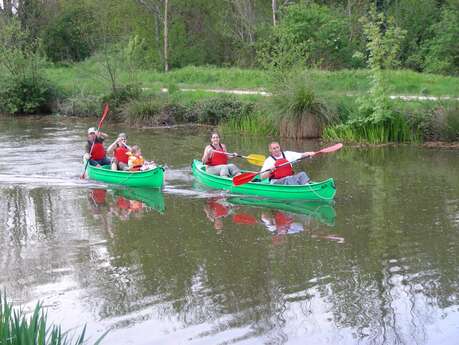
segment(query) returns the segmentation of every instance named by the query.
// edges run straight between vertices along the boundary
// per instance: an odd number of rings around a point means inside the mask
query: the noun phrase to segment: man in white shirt
[[[306,152],[302,153],[291,151],[282,151],[279,142],[273,142],[269,144],[270,156],[265,161],[261,170],[262,171],[268,170],[265,173],[261,174],[261,178],[270,178],[270,183],[273,184],[296,185],[304,185],[309,183],[310,179],[305,172],[294,174],[292,165],[286,163],[294,161],[301,158],[313,155],[315,152]]]

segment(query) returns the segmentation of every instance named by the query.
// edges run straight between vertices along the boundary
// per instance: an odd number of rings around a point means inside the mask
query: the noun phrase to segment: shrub
[[[147,98],[137,99],[133,99],[122,108],[121,116],[126,119],[129,124],[134,125],[145,125],[149,126],[172,125],[176,123],[174,115],[175,110],[180,107],[173,105],[167,104],[167,98],[159,96],[152,96]]]
[[[13,114],[28,114],[47,113],[51,112],[52,101],[55,97],[57,92],[52,88],[48,80],[41,76],[34,77],[30,75],[17,78],[12,78],[8,81],[3,81],[3,87],[0,88],[0,112],[3,112]]]
[[[253,103],[243,103],[236,98],[231,96],[221,96],[203,100],[195,104],[194,108],[198,115],[198,122],[205,124],[216,125],[223,121],[233,118],[240,117],[250,112],[253,108]]]
[[[284,7],[281,13],[282,20],[259,46],[257,50],[258,59],[263,66],[268,69],[286,69],[299,63],[305,66],[336,69],[342,67],[350,67],[352,63],[353,44],[349,39],[349,27],[348,18],[334,12],[328,7],[311,3],[309,4],[294,4]]]
[[[277,125],[281,136],[297,138],[315,138],[320,137],[324,126],[335,120],[335,114],[326,103],[317,96],[313,82],[304,75],[297,75],[278,84],[278,88],[274,93],[270,103],[272,111],[271,112],[274,121]]]
[[[128,85],[119,86],[113,91],[109,94],[103,98],[103,102],[108,103],[115,109],[132,100],[140,99],[139,98],[142,92],[141,88],[137,85],[127,84]]]
[[[45,112],[49,112],[51,107],[51,102],[56,92],[44,75],[43,69],[44,61],[38,53],[39,49],[39,42],[31,38],[29,33],[21,28],[20,23],[16,20],[11,20],[10,22],[0,27],[0,70],[3,78],[0,81],[1,88],[0,93],[0,111],[13,114],[20,113],[28,113],[32,114]]]

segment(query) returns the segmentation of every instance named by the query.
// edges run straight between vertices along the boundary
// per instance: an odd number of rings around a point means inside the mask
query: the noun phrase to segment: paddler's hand
[[[315,152],[305,152],[301,155],[304,157],[310,157],[314,156]]]
[[[233,157],[238,157],[239,156],[237,152],[234,152],[230,154],[230,157],[235,158]]]
[[[83,156],[84,161],[85,160],[89,160],[90,158],[90,154],[89,153],[85,153]]]

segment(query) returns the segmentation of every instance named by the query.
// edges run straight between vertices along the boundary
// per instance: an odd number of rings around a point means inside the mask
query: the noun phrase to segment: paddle
[[[264,155],[258,154],[249,154],[248,156],[244,156],[236,153],[236,154],[224,151],[216,150],[212,150],[215,152],[219,152],[229,156],[232,157],[244,158],[245,159],[251,164],[258,166],[263,166],[264,162],[266,158]]]
[[[234,177],[232,181],[233,181],[233,185],[238,186],[247,183],[251,181],[257,176],[265,173],[273,169],[268,169],[263,171],[257,172],[246,172]],[[274,168],[274,170],[280,167],[284,166],[288,164],[293,164],[297,162],[306,158],[309,158],[322,153],[328,153],[336,151],[342,148],[343,144],[339,143],[332,146],[324,148],[318,151],[312,153],[311,155],[300,158],[291,162],[287,162],[278,166]]]
[[[99,132],[99,131],[102,126],[103,122],[109,111],[109,105],[106,103],[104,106],[101,118],[99,122],[98,123],[97,132],[95,133]],[[89,159],[88,159],[85,164],[84,169],[80,177],[80,179],[84,179],[85,177],[86,170],[89,163]],[[90,152],[89,150],[89,155],[91,155],[95,142],[95,140],[94,140],[91,147]]]

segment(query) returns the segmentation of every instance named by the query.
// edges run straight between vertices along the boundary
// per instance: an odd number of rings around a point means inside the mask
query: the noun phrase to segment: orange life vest
[[[126,147],[122,146],[115,148],[115,150],[114,155],[117,161],[120,162],[127,164],[128,164],[129,157],[127,154],[128,150]]]
[[[106,152],[104,146],[102,142],[95,142],[92,148],[91,155],[91,159],[94,160],[98,161],[104,159],[106,155]],[[92,142],[91,141],[90,144],[90,148],[92,144]]]
[[[293,168],[291,164],[287,164],[277,169],[275,169],[270,178],[273,179],[279,179],[285,177],[294,175],[294,173]],[[282,157],[284,158],[276,159],[275,157],[271,156],[275,161],[275,167],[277,167],[283,164],[288,163],[288,161],[285,157],[285,155],[283,151],[282,153]]]
[[[222,152],[225,152],[222,145],[220,144],[219,143],[220,149],[221,150],[217,150],[212,144],[210,146],[216,151],[213,151],[209,159],[206,164],[210,166],[214,166],[228,164],[228,156],[224,153]]]

